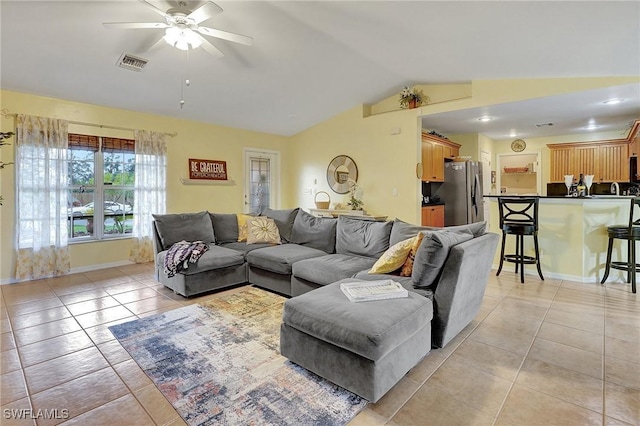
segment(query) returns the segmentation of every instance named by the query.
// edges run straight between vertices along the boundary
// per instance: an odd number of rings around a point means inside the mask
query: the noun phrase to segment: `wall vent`
[[[117,66],[127,69],[139,72],[145,67],[149,60],[143,58],[137,57],[133,55],[127,53],[123,53],[117,62]]]
[[[555,125],[551,122],[547,123],[539,123],[535,125],[536,127],[540,128],[545,127],[549,127]]]

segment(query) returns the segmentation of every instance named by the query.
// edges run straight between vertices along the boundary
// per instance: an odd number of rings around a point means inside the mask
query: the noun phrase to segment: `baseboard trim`
[[[544,278],[548,278],[575,282],[589,284],[600,283],[601,277],[595,276],[586,277],[582,276],[577,276],[566,274],[545,271],[544,269],[542,270]],[[616,271],[613,269],[605,283],[615,283],[624,282],[622,275],[617,276]],[[531,269],[525,268],[525,275],[529,275],[539,279],[537,271],[535,268]],[[497,271],[499,265],[495,263],[492,267],[493,270]],[[505,270],[503,265],[503,271]],[[602,271],[603,274],[604,269]]]
[[[73,274],[88,272],[103,269],[116,267],[130,265],[135,263],[128,260],[126,261],[122,261],[106,263],[90,265],[81,267],[71,268],[70,272],[61,276]],[[15,284],[21,282],[31,281],[31,279],[27,279],[19,280],[15,278],[9,278],[0,280],[0,285]],[[51,278],[55,276],[49,276],[47,277],[42,277],[41,279]]]

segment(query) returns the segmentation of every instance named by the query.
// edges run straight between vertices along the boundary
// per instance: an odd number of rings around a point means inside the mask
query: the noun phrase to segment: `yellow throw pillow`
[[[408,277],[412,275],[414,260],[415,262],[415,257],[423,239],[424,235],[421,231],[414,239],[414,241],[410,251],[401,269],[400,276]]]
[[[378,259],[369,272],[369,274],[382,274],[392,272],[400,268],[404,263],[410,252],[415,239],[414,237],[397,243],[391,247]]]
[[[248,221],[255,217],[250,215],[244,214],[237,214],[238,232],[239,230],[238,242],[242,242],[247,240],[248,232]]]
[[[247,244],[265,243],[274,244],[280,244],[281,242],[279,231],[273,219],[266,217],[256,217],[249,221],[248,222],[248,229]]]

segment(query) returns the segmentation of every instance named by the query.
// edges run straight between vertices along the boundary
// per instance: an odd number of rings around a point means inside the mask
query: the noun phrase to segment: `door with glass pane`
[[[257,214],[266,208],[278,208],[279,199],[278,194],[279,188],[279,184],[278,180],[279,172],[278,152],[247,149],[244,151],[245,159],[245,181],[244,208],[245,212]]]

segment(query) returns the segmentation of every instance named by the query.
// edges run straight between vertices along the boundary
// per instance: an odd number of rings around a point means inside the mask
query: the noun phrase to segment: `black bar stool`
[[[504,261],[515,263],[515,274],[520,268],[520,275],[521,283],[524,283],[524,264],[536,264],[537,270],[541,279],[544,280],[540,264],[539,248],[537,235],[539,227],[538,224],[538,208],[539,200],[537,197],[525,198],[510,198],[498,197],[500,220],[500,226],[502,230],[502,242],[499,267],[496,274],[499,275],[502,269]],[[507,233],[508,234],[516,235],[516,254],[504,254]],[[524,236],[533,236],[535,252],[535,257],[524,255]]]
[[[627,225],[613,225],[607,227],[608,235],[608,244],[606,266],[605,272],[600,284],[604,284],[609,274],[611,268],[627,271],[627,283],[631,282],[632,286],[632,292],[636,294],[636,273],[640,271],[640,265],[636,264],[635,245],[636,241],[640,240],[640,218],[633,221],[635,207],[640,205],[640,196],[630,200],[629,221]],[[627,240],[627,261],[611,261],[612,254],[613,243],[615,239]]]

